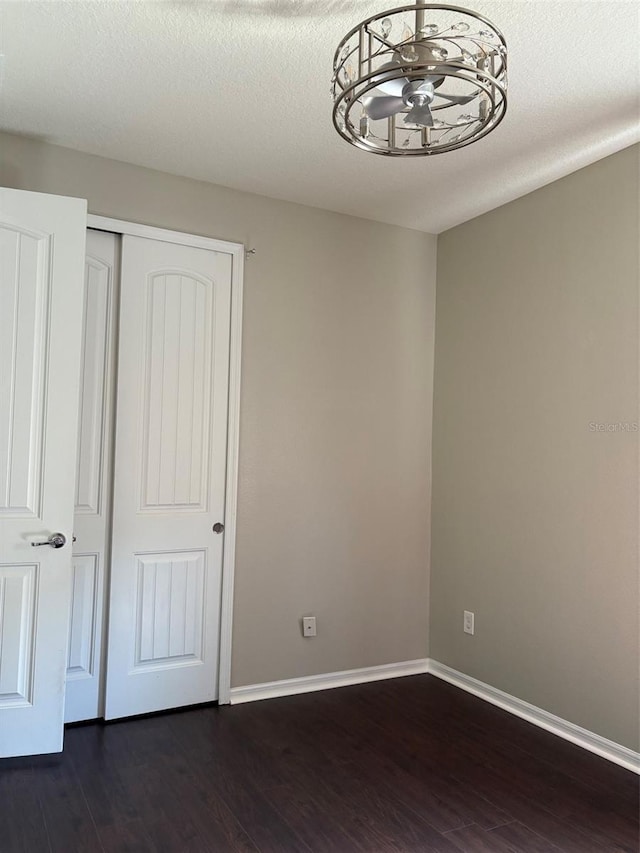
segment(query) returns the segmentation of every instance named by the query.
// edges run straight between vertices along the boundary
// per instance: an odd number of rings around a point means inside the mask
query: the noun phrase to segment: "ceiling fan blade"
[[[403,110],[406,106],[402,98],[390,96],[380,96],[378,97],[365,97],[362,101],[366,115],[373,120],[377,120],[387,118]]]
[[[391,95],[396,97],[400,97],[404,88],[409,81],[408,78],[397,78],[380,84],[377,88],[386,95]]]
[[[435,95],[448,101],[453,104],[457,104],[462,105],[468,103],[473,100],[477,95],[477,93],[469,96],[462,96],[448,95],[444,93],[440,92],[436,92]]]
[[[424,104],[426,105],[413,107],[405,118],[403,123],[410,124],[416,124],[425,127],[433,127],[433,119],[429,104]]]
[[[376,88],[386,95],[401,96],[404,88],[410,81],[407,77],[398,78],[379,82]],[[400,54],[396,53],[395,58],[379,67],[376,71],[382,78],[386,72],[399,70],[408,64],[402,60]],[[444,76],[435,74],[424,77],[424,81],[429,82],[436,88],[441,85],[444,80]],[[372,82],[376,81],[380,78],[376,77],[372,78]]]
[[[388,95],[392,95],[397,97],[401,96],[404,86],[410,81],[405,77],[382,81],[377,87],[381,91]],[[377,71],[382,75],[390,71],[399,70],[401,66],[398,61],[392,61],[379,67]],[[374,82],[377,78],[373,78]]]

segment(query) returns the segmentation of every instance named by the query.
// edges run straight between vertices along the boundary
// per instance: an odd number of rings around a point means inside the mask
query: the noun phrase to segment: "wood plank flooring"
[[[91,725],[67,730],[63,755],[0,761],[0,852],[5,853],[120,853],[146,851],[173,853],[224,853],[228,851],[326,853],[435,851],[439,853],[558,853],[638,853],[638,777],[443,682],[425,675],[231,707],[210,707],[108,725]]]

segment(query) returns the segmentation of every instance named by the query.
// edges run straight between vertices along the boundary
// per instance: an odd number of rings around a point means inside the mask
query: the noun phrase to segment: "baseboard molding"
[[[640,774],[640,753],[605,738],[502,691],[430,658],[427,672],[488,702],[501,708],[608,760],[634,772]]]
[[[640,754],[557,716],[432,659],[415,660],[270,682],[231,688],[230,699],[232,705],[272,698],[282,697],[395,678],[428,673],[507,711],[529,722],[631,771],[640,774]]]
[[[272,698],[281,697],[394,678],[427,673],[429,665],[428,659],[415,660],[297,678],[231,688],[230,699],[232,705]]]

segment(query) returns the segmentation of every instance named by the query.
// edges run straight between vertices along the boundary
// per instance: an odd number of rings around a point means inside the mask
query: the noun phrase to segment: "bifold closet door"
[[[116,315],[119,273],[119,237],[115,234],[89,229],[87,233],[85,269],[82,349],[74,529],[72,599],[66,682],[65,723],[96,718],[102,715],[103,642],[105,589],[110,531],[111,459],[115,374]]]
[[[105,717],[110,719],[214,700],[217,696],[226,455],[232,258],[229,254],[125,235],[122,239],[120,316],[108,654]]]

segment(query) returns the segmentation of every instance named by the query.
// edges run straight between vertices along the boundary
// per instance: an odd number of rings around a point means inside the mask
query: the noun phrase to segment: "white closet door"
[[[76,482],[73,559],[72,601],[68,651],[65,723],[101,717],[102,651],[106,573],[110,527],[111,450],[114,399],[115,315],[119,279],[118,236],[109,233],[88,229],[85,266],[85,291]]]
[[[62,750],[65,676],[71,582],[71,548],[74,498],[86,218],[86,201],[4,189],[0,191],[0,757],[55,752]]]
[[[223,535],[212,530],[224,520],[231,280],[232,258],[229,254],[125,235],[122,246],[122,261],[111,583],[105,717],[109,719],[213,700],[217,693]]]

